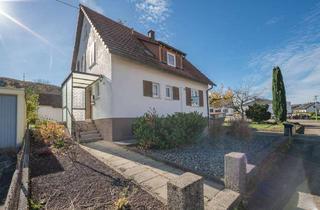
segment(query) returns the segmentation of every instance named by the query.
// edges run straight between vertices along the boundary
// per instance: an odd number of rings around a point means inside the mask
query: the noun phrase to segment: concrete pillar
[[[168,209],[170,210],[204,210],[204,198],[203,181],[203,177],[187,172],[178,177],[171,180],[167,183],[167,187]]]
[[[246,168],[247,162],[246,155],[243,153],[232,152],[230,153],[225,155],[224,162],[224,171],[225,187],[232,190],[239,192],[241,194],[245,192],[246,188]]]

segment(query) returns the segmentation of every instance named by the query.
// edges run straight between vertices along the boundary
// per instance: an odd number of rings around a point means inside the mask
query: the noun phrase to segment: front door
[[[87,87],[85,90],[85,119],[92,119],[92,105],[91,101],[92,97],[92,89],[91,87]]]

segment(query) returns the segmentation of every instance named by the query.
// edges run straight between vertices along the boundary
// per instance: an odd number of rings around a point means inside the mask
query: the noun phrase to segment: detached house
[[[190,112],[197,111],[208,117],[207,92],[214,84],[189,61],[185,53],[163,42],[156,40],[154,31],[150,30],[146,36],[108,18],[80,4],[75,43],[70,74],[62,84],[63,104],[63,119],[67,124],[70,131],[74,128],[77,121],[92,121],[104,140],[110,140],[114,141],[132,138],[132,124],[135,119],[153,108],[161,115],[171,114],[177,112]]]

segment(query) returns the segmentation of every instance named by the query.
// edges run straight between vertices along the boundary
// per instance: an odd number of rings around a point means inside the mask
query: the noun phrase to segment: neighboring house
[[[48,94],[44,93],[39,95],[39,104],[38,115],[40,119],[44,119],[51,120],[59,122],[62,122],[62,98],[61,94],[57,95],[58,94]]]
[[[230,105],[226,105],[221,107],[214,108],[216,107],[211,107],[209,108],[210,116],[214,117],[215,118],[223,117],[228,116],[233,116],[234,114],[234,108],[233,110],[231,103]]]
[[[312,113],[315,113],[315,106],[319,114],[320,107],[320,103],[318,101],[316,104],[313,102],[312,102],[310,103],[295,105],[293,109],[293,113],[296,115],[300,115],[303,114],[301,115],[305,114],[308,115]]]
[[[185,53],[163,42],[156,40],[154,31],[150,30],[147,36],[110,19],[84,6],[80,5],[75,43],[71,69],[71,73],[62,84],[63,104],[63,117],[70,131],[73,123],[71,113],[76,121],[93,120],[105,140],[120,140],[132,138],[132,124],[134,120],[154,108],[160,116],[177,112],[190,112],[197,111],[208,117],[207,92],[214,84],[192,64],[188,60]]]
[[[25,131],[26,127],[26,114],[25,97],[24,88],[0,87],[0,150],[7,149],[15,149],[21,145]]]
[[[271,114],[273,117],[274,113],[273,115],[272,102],[272,100],[260,98],[257,98],[253,100],[246,103],[245,104],[244,110],[248,109],[249,106],[251,106],[256,103],[258,104],[265,105],[267,104],[268,106],[268,110]],[[287,100],[287,115],[291,115],[292,113],[292,109],[291,102],[288,102]]]
[[[39,106],[38,115],[40,119],[45,119],[52,120],[60,122],[62,121],[62,103],[61,88],[57,86],[53,85],[34,82],[27,81],[23,81],[10,78],[0,77],[0,87],[18,88],[16,89],[32,87],[33,88],[39,92]]]

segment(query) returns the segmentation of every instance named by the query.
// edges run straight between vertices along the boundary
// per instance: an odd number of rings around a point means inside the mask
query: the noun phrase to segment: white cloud
[[[271,84],[272,70],[274,66],[280,66],[284,79],[286,85],[287,99],[288,100],[294,103],[302,103],[312,101],[315,95],[320,95],[320,31],[318,27],[320,23],[320,4],[318,4],[315,10],[311,11],[295,29],[295,34],[293,38],[287,42],[285,46],[281,48],[264,52],[259,55],[255,55],[248,66],[251,68],[258,69],[253,73],[256,77],[256,89],[266,89],[269,90],[265,93],[266,97],[271,97]]]
[[[135,8],[139,15],[139,21],[143,24],[146,29],[150,29],[153,28],[157,33],[158,31],[161,37],[161,38],[165,40],[169,38],[170,34],[167,30],[166,26],[166,22],[167,20],[170,16],[170,4],[169,0],[130,0],[130,2],[134,4]]]
[[[143,22],[160,23],[164,22],[169,16],[169,4],[168,0],[132,0],[135,2],[135,6],[138,12],[141,12],[140,20]]]
[[[99,6],[97,2],[99,1],[97,0],[80,0],[80,3],[87,6],[92,9],[102,14],[104,13],[104,12],[103,8]]]

